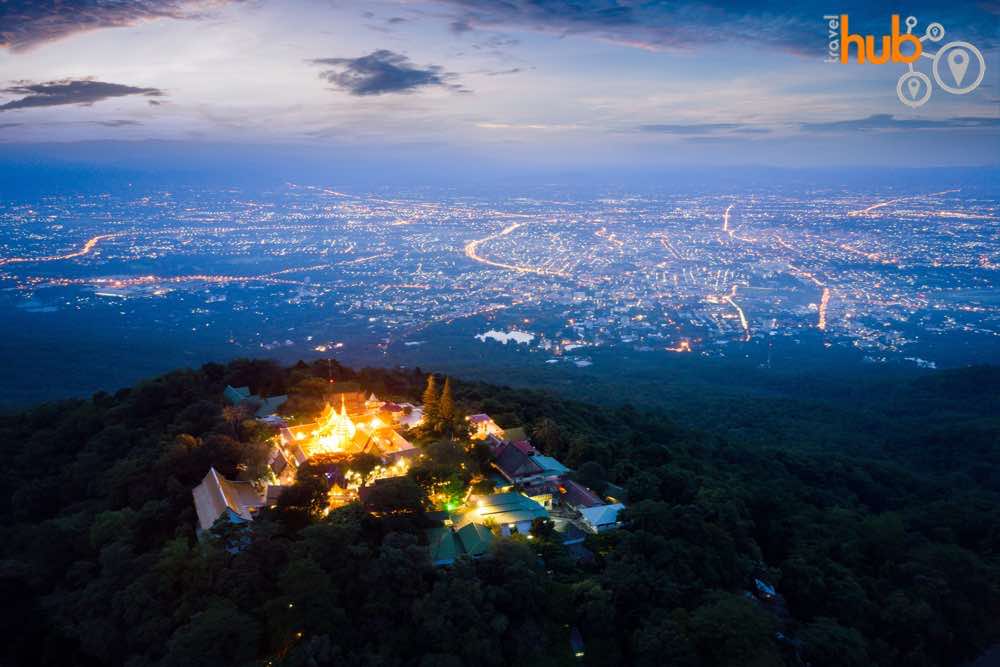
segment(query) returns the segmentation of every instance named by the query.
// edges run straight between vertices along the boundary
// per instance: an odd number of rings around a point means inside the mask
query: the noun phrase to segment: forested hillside
[[[1,418],[0,588],[7,639],[0,651],[0,663],[15,665],[380,665],[545,664],[910,666],[963,664],[1000,639],[1000,370],[989,367],[943,372],[886,387],[869,401],[826,399],[847,441],[855,432],[864,445],[833,450],[802,442],[730,439],[681,426],[643,405],[594,405],[566,400],[548,393],[453,380],[459,410],[488,413],[504,427],[525,425],[538,449],[567,463],[589,487],[622,495],[627,505],[624,529],[586,538],[593,560],[576,561],[546,525],[536,525],[531,535],[498,540],[489,556],[443,569],[432,567],[424,541],[426,502],[414,498],[412,513],[376,518],[355,503],[320,517],[308,488],[293,488],[279,506],[255,520],[250,531],[216,530],[198,541],[191,492],[211,466],[230,479],[251,477],[267,456],[269,429],[223,409],[224,386],[249,386],[262,395],[290,394],[289,405],[301,411],[317,408],[327,377],[356,381],[377,395],[418,402],[427,376],[420,370],[352,370],[324,362],[285,369],[265,361],[239,361],[174,372],[124,391],[43,406]],[[767,601],[753,595],[757,578],[774,584],[779,598]],[[585,641],[585,657],[575,659],[569,643],[573,627]],[[446,467],[441,448],[420,443],[431,462]],[[785,416],[778,402],[764,429],[780,429]]]

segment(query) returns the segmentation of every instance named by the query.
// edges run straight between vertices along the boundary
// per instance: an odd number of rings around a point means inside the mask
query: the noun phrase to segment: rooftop
[[[217,519],[228,511],[232,513],[230,518],[235,521],[252,521],[251,511],[263,506],[264,499],[249,482],[230,481],[222,476],[212,467],[199,485],[193,489],[192,493],[200,527],[204,530],[210,529]]]
[[[486,554],[496,538],[486,526],[473,521],[457,530],[450,527],[442,527],[432,528],[427,531],[429,548],[431,553],[431,560],[436,565],[447,565],[453,563],[458,557],[465,556],[476,558]]]
[[[499,525],[506,525],[548,517],[548,511],[537,502],[517,492],[509,492],[480,497],[476,508],[454,519],[456,527],[464,527],[472,521],[492,521]]]

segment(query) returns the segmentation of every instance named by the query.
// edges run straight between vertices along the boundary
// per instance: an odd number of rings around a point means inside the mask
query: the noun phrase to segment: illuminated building
[[[481,413],[467,416],[466,420],[470,423],[471,431],[470,437],[479,440],[486,439],[490,434],[501,439],[504,435],[504,430],[497,425],[487,414]]]
[[[282,484],[289,484],[294,480],[298,469],[315,457],[324,456],[325,475],[330,485],[329,499],[331,508],[356,500],[358,490],[376,480],[403,475],[408,471],[410,460],[418,450],[394,428],[402,413],[391,408],[395,405],[378,400],[372,393],[367,399],[353,383],[340,383],[315,422],[301,425],[281,427],[272,456],[272,471],[276,466],[282,470],[275,475]],[[381,458],[381,463],[365,476],[350,469],[350,457],[361,454],[371,454]]]

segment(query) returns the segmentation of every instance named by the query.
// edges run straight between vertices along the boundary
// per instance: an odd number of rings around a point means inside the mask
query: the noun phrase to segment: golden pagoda
[[[327,404],[319,420],[317,428],[313,433],[314,437],[314,453],[333,453],[346,451],[357,433],[357,428],[347,413],[345,403],[342,397],[340,412],[336,411],[331,405]]]

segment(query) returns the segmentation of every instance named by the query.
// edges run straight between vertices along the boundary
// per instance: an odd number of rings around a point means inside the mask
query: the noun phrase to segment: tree
[[[419,626],[419,639],[424,656],[420,663],[421,667],[445,667],[464,664],[487,665],[497,663],[503,648],[497,633],[491,631],[490,623],[496,623],[496,614],[491,602],[484,593],[482,584],[470,563],[460,562],[455,565],[453,573],[436,581],[429,594],[414,603],[414,617]],[[452,651],[460,653],[462,658],[447,654]]]
[[[282,414],[291,414],[297,418],[308,419],[322,411],[325,405],[325,398],[329,388],[329,381],[324,377],[306,377],[294,385],[288,399],[282,410]]]
[[[413,515],[421,513],[426,505],[426,499],[423,489],[411,478],[405,476],[379,480],[371,486],[365,489],[363,495],[363,505],[371,512],[384,515]]]
[[[460,444],[447,440],[440,440],[427,446],[423,455],[411,467],[409,475],[426,489],[446,494],[450,497],[461,492],[470,480],[473,472],[474,464],[471,458]]]
[[[367,480],[370,474],[378,467],[383,464],[381,457],[370,452],[362,452],[350,456],[344,461],[348,469],[359,474],[361,478]]]
[[[863,637],[854,628],[845,628],[832,619],[820,617],[802,629],[799,636],[803,644],[802,653],[807,663],[816,667],[860,667],[871,664]]]
[[[278,588],[284,595],[274,600],[268,615],[273,624],[272,631],[280,643],[280,637],[291,637],[299,633],[314,635],[333,635],[342,634],[347,620],[343,610],[337,603],[338,594],[334,581],[313,559],[306,557],[292,560],[280,576]]]
[[[175,432],[186,433],[198,436],[204,435],[219,425],[220,411],[216,401],[201,400],[195,402],[183,409],[174,421],[176,427]]]
[[[553,419],[546,417],[540,419],[532,432],[532,440],[537,443],[544,452],[549,455],[558,458],[562,456],[564,447],[562,434],[558,425]]]
[[[450,433],[453,429],[453,424],[455,420],[455,406],[452,393],[450,378],[446,377],[440,398],[438,404],[438,414],[440,422],[443,428]]]
[[[329,487],[322,477],[316,476],[301,476],[296,483],[285,490],[278,500],[278,508],[289,516],[297,516],[297,520],[293,519],[292,523],[296,525],[304,525],[308,519],[320,516],[327,505]]]
[[[695,667],[700,664],[693,645],[684,628],[673,618],[668,617],[664,614],[658,614],[651,618],[645,619],[641,626],[633,634],[632,643],[637,665],[652,667],[662,665],[669,665],[673,667]]]
[[[228,405],[222,409],[222,417],[232,430],[234,439],[240,440],[240,426],[247,417],[247,409],[242,405]]]
[[[225,434],[217,433],[209,434],[204,440],[183,433],[177,435],[170,444],[162,449],[159,465],[164,475],[173,475],[183,484],[192,486],[200,482],[207,473],[210,467],[214,467],[221,475],[231,479],[237,476],[239,466],[244,463],[244,453],[242,444]]]
[[[743,597],[721,592],[712,601],[696,610],[691,618],[691,635],[703,659],[703,664],[710,666],[747,665],[766,665],[779,664],[773,644],[774,624],[769,616],[755,607],[753,603]]]
[[[266,479],[269,475],[270,471],[268,460],[272,447],[271,443],[261,437],[256,437],[247,441],[242,447],[242,463],[238,467],[240,479],[247,481]],[[248,422],[253,426],[256,422]]]
[[[625,484],[629,500],[635,502],[643,500],[659,498],[659,480],[653,473],[646,471],[640,471],[631,477]]]
[[[426,426],[429,430],[436,430],[440,419],[439,402],[439,396],[437,390],[435,376],[430,373],[427,378],[427,384],[422,396],[423,408],[423,419]]]
[[[204,611],[194,615],[188,623],[178,628],[169,642],[163,664],[170,666],[210,666],[224,664],[242,664],[255,659],[259,634],[259,625],[253,618],[241,612],[230,603],[223,601],[216,601]]]
[[[570,607],[573,615],[573,619],[587,637],[601,636],[615,633],[615,612],[613,592],[604,588],[595,579],[585,579],[575,583],[570,587],[571,603]]]
[[[603,466],[594,461],[588,461],[579,466],[576,478],[580,483],[590,488],[599,494],[603,494],[604,490],[607,485],[607,471]]]

